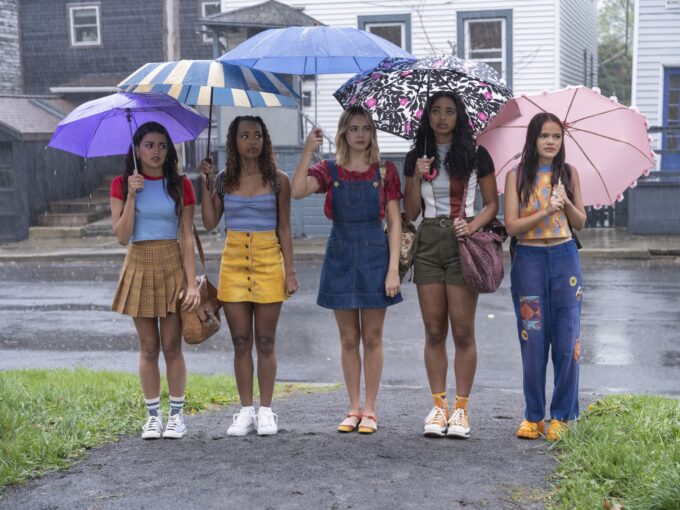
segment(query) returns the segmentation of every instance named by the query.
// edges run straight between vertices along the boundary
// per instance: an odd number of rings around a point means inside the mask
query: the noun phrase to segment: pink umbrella
[[[621,198],[624,190],[636,184],[637,179],[655,166],[654,158],[647,132],[647,119],[636,110],[629,108],[601,95],[598,90],[577,86],[530,96],[524,95],[511,99],[478,137],[477,142],[485,147],[493,157],[499,191],[503,192],[506,173],[519,163],[529,121],[536,113],[549,112],[560,118],[565,126],[565,147],[566,161],[578,170],[585,205],[610,205]]]

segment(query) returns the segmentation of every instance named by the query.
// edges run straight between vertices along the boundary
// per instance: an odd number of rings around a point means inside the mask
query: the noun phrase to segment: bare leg
[[[451,324],[455,349],[454,369],[456,382],[456,394],[462,397],[468,397],[472,388],[476,370],[477,358],[476,344],[474,330],[474,324],[478,293],[463,286],[446,285],[448,312]]]
[[[386,312],[386,308],[375,308],[373,309],[361,309],[361,331],[364,354],[365,403],[364,410],[365,414],[372,415],[376,415],[376,401],[382,374],[384,357],[382,336],[383,332],[383,326]]]
[[[170,396],[179,397],[185,395],[186,381],[186,367],[182,349],[181,322],[179,313],[175,313],[159,319],[161,343],[167,368],[167,377]]]
[[[361,369],[361,358],[359,350],[361,335],[359,320],[359,310],[333,310],[339,330],[341,346],[341,360],[345,382],[350,402],[350,413],[358,414],[360,411],[360,391]]]
[[[251,302],[239,302],[237,303],[224,303],[223,307],[231,335],[234,349],[234,371],[240,399],[242,406],[253,406],[253,361],[252,357],[253,337],[253,308]]]
[[[254,304],[255,330],[255,343],[258,356],[257,367],[257,371],[260,394],[260,405],[266,407],[271,407],[277,371],[277,361],[275,349],[275,339],[276,329],[281,309],[282,303],[263,304]]]
[[[160,396],[160,375],[158,362],[160,351],[160,338],[156,318],[133,318],[139,339],[140,347],[140,361],[139,370],[140,380],[145,399],[154,399]]]
[[[425,329],[425,338],[424,357],[430,388],[433,394],[446,392],[448,361],[446,346],[446,339],[448,335],[446,284],[442,283],[432,283],[430,284],[417,285],[418,296]]]

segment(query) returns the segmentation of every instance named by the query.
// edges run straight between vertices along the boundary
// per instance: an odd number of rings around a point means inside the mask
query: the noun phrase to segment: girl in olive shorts
[[[464,105],[458,95],[448,91],[436,91],[427,101],[417,133],[414,148],[407,155],[405,165],[405,210],[413,221],[423,212],[423,219],[417,235],[414,265],[414,276],[425,328],[425,341],[424,358],[434,404],[425,421],[424,432],[425,436],[470,438],[470,429],[467,404],[476,369],[476,345],[474,333],[474,322],[478,293],[464,285],[459,255],[457,238],[468,235],[490,222],[498,212],[498,199],[493,164],[487,150],[476,146]],[[446,383],[448,364],[446,345],[450,321],[455,349],[454,369],[456,381],[456,398],[451,415],[446,397]],[[483,209],[474,217],[474,201],[478,184],[483,198]],[[462,208],[466,220],[458,219]]]

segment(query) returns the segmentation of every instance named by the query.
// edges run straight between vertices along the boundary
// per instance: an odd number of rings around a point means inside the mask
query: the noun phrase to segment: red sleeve
[[[111,183],[110,192],[109,196],[116,199],[123,200],[122,187],[122,176],[116,176]]]
[[[322,160],[314,165],[308,169],[308,175],[314,177],[318,180],[319,184],[319,188],[318,193],[326,193],[330,188],[332,183],[332,179],[330,171],[327,160]]]
[[[183,202],[184,206],[193,205],[196,203],[196,199],[194,189],[192,184],[190,180],[185,176],[183,178],[183,183],[184,187],[183,192]]]
[[[387,201],[394,200],[400,200],[403,196],[401,192],[401,185],[398,172],[394,163],[390,161],[386,161],[385,164],[386,169],[385,186],[385,190]]]

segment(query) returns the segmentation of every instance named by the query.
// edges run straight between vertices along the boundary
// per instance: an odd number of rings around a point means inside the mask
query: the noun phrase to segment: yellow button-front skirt
[[[221,261],[221,267],[218,288],[218,300],[225,302],[239,302],[272,303],[285,301],[287,297],[285,292],[283,259],[278,238],[275,231],[252,232],[244,232],[228,230]]]

